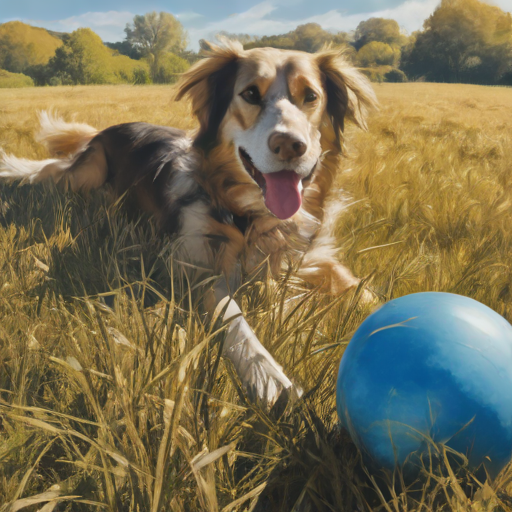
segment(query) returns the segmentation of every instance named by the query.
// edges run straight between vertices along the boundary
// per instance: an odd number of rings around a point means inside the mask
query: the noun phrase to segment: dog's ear
[[[349,119],[362,129],[367,129],[367,118],[369,111],[377,107],[377,99],[369,79],[348,62],[342,51],[334,49],[325,49],[316,54],[317,63],[322,74],[327,95],[327,111],[334,129],[336,138],[336,144],[340,150],[345,117]]]
[[[209,48],[204,59],[191,67],[188,71],[184,73],[178,87],[176,101],[187,95],[191,99],[193,112],[199,120],[200,126],[199,132],[194,142],[195,146],[207,151],[216,144],[219,127],[232,99],[238,66],[238,62],[243,52],[243,46],[237,41],[230,41],[225,39],[220,46],[208,43]]]

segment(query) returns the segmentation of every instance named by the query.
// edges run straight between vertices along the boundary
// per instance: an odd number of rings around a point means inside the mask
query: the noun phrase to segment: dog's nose
[[[300,157],[305,154],[308,145],[301,139],[289,133],[275,132],[270,135],[268,140],[268,144],[271,151],[278,156],[278,159],[286,161]]]

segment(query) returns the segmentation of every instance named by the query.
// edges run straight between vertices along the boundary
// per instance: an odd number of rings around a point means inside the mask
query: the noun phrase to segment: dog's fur
[[[0,154],[0,178],[25,180],[32,183],[51,178],[74,190],[92,190],[109,183],[118,197],[126,193],[137,207],[153,214],[164,232],[182,238],[180,258],[223,276],[207,303],[210,311],[224,307],[224,318],[231,323],[223,353],[233,361],[244,384],[257,397],[272,403],[283,388],[289,388],[291,383],[253,334],[230,297],[245,275],[267,259],[274,274],[278,276],[284,258],[296,262],[300,277],[326,293],[340,294],[360,282],[335,258],[328,237],[322,228],[325,203],[342,158],[344,121],[348,118],[365,129],[367,111],[377,103],[371,84],[334,49],[311,54],[265,48],[246,51],[237,43],[227,42],[221,46],[212,45],[210,54],[184,74],[178,88],[177,99],[189,97],[200,126],[193,139],[181,130],[142,123],[129,123],[111,127],[99,132],[86,125],[64,122],[46,114],[42,115],[40,140],[46,144],[53,158],[37,162]]]

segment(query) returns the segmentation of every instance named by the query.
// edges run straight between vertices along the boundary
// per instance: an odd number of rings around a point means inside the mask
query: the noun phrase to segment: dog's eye
[[[305,95],[304,102],[307,103],[311,103],[317,100],[318,97],[316,93],[311,90],[308,90]]]
[[[242,98],[248,103],[253,105],[257,105],[261,103],[261,96],[259,91],[257,87],[255,86],[251,86],[243,92],[241,94]]]

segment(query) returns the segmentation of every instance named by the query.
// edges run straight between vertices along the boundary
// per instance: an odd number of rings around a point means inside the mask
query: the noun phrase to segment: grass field
[[[334,393],[337,366],[350,336],[369,312],[346,299],[328,302],[290,279],[279,285],[266,281],[251,282],[242,290],[240,302],[257,334],[293,378],[304,387],[306,399],[283,415],[269,414],[244,401],[228,367],[218,357],[222,329],[208,327],[189,301],[190,293],[175,293],[173,277],[179,272],[170,241],[161,239],[148,219],[128,219],[102,192],[86,197],[56,192],[51,186],[24,187],[3,186],[0,203],[0,511],[225,511],[333,511],[508,510],[512,508],[512,469],[507,468],[492,485],[478,483],[464,468],[441,467],[424,478],[419,490],[407,489],[389,475],[370,475],[346,435],[337,428]],[[512,321],[512,89],[416,83],[376,85],[382,109],[372,116],[367,134],[348,128],[348,153],[333,197],[346,203],[335,224],[342,258],[359,277],[369,277],[371,287],[385,300],[419,291],[434,290],[458,293],[478,299]],[[195,127],[187,104],[173,103],[170,87],[97,86],[0,90],[0,147],[21,157],[42,158],[46,153],[33,140],[37,110],[52,109],[66,117],[102,128],[125,121],[146,121],[189,129]]]

